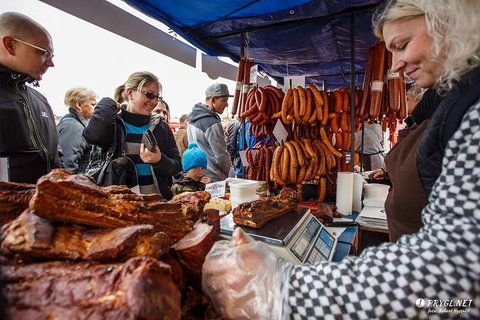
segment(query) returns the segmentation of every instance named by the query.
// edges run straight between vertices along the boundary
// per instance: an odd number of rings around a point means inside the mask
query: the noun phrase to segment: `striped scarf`
[[[140,190],[140,193],[145,194],[159,193],[154,181],[153,170],[152,165],[144,163],[140,157],[140,147],[142,136],[149,127],[150,121],[150,117],[148,116],[131,113],[125,110],[122,110],[121,115],[125,123],[127,133],[125,151],[126,155],[134,162],[137,172],[138,182]]]

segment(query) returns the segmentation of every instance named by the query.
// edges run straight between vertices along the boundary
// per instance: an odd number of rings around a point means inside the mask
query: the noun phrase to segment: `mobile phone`
[[[146,129],[148,130],[143,134],[141,142],[142,142],[149,151],[154,152],[156,152],[155,151],[157,144],[155,137],[150,129]]]

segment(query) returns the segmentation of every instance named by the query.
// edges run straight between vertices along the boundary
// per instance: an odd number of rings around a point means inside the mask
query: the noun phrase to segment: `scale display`
[[[296,264],[311,264],[323,260],[331,260],[335,250],[337,241],[333,235],[326,229],[320,221],[311,214],[309,209],[298,207],[297,209],[269,222],[260,229],[256,229],[235,225],[231,214],[221,219],[220,224],[220,232],[223,237],[230,238],[234,229],[240,227],[248,234],[257,240],[263,241],[274,251],[276,255]]]
[[[291,248],[291,252],[300,260],[303,261],[305,257],[307,252],[315,238],[321,226],[318,220],[312,217],[301,234],[294,243]]]
[[[328,260],[333,253],[334,246],[335,242],[335,238],[328,233],[326,229],[322,229],[319,236],[316,241],[307,260],[307,262],[311,264],[316,263],[323,260]]]

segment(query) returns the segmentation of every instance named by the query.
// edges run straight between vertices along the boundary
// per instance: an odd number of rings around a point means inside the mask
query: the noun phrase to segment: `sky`
[[[185,113],[189,113],[195,103],[203,101],[205,97],[205,90],[212,82],[222,82],[227,84],[232,92],[235,87],[234,81],[222,78],[210,79],[205,73],[122,37],[80,19],[37,0],[0,0],[0,12],[15,11],[22,13],[34,19],[47,29],[52,36],[54,47],[54,67],[49,69],[40,83],[39,91],[47,98],[56,116],[61,116],[67,113],[68,109],[64,104],[64,95],[67,90],[75,86],[83,86],[93,89],[98,95],[98,99],[105,96],[112,96],[115,88],[125,82],[130,74],[136,71],[150,71],[158,76],[163,88],[163,96],[170,106],[172,116],[177,117]],[[120,1],[109,1],[115,3]]]

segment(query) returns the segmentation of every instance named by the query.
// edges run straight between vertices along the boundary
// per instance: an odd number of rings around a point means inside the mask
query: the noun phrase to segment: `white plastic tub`
[[[233,202],[240,203],[257,200],[258,198],[256,191],[258,183],[257,181],[245,180],[234,180],[229,182],[230,190],[230,200]]]
[[[382,184],[371,183],[369,184],[365,184],[364,188],[365,194],[365,198],[368,199],[386,199],[387,196],[390,188],[388,185]]]

